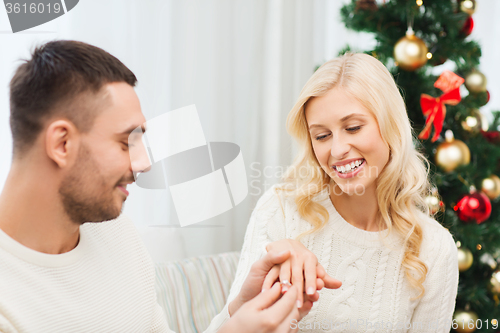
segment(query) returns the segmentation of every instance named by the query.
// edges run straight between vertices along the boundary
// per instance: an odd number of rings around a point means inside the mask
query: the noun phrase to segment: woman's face
[[[312,146],[317,159],[323,169],[338,186],[342,192],[336,194],[341,195],[341,193],[362,195],[369,189],[375,186],[377,178],[389,160],[389,148],[382,139],[377,121],[370,112],[363,105],[340,88],[333,88],[325,96],[311,98],[307,103],[305,114],[312,142]]]

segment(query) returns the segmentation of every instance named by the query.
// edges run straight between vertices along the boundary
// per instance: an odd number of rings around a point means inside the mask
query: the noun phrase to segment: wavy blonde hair
[[[423,154],[414,147],[414,142],[419,142],[414,135],[406,110],[405,104],[392,75],[380,61],[366,54],[347,53],[341,57],[328,61],[317,70],[304,86],[296,103],[288,115],[286,124],[287,130],[299,143],[299,153],[292,165],[286,171],[283,178],[286,186],[284,190],[294,197],[300,215],[314,227],[299,237],[316,232],[325,226],[329,218],[328,210],[320,204],[312,200],[317,194],[329,186],[333,181],[321,167],[314,153],[305,115],[306,104],[310,98],[324,95],[333,88],[340,88],[358,101],[371,112],[377,121],[383,141],[387,144],[390,150],[390,158],[377,180],[376,196],[377,194],[381,230],[387,228],[390,233],[393,227],[404,239],[405,254],[402,264],[406,269],[406,275],[411,285],[421,292],[416,298],[422,297],[426,291],[423,286],[428,270],[427,266],[419,257],[423,234],[419,221],[422,217],[419,212],[431,216],[429,209],[425,202],[425,197],[430,194],[432,185],[429,181],[430,164]]]

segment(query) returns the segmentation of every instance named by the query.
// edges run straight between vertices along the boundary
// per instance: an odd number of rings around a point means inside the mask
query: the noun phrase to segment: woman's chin
[[[335,195],[361,196],[366,192],[365,187],[365,185],[359,182],[346,180],[347,179],[340,179],[336,177],[337,178],[333,178],[334,181],[336,186],[333,189],[332,194]]]

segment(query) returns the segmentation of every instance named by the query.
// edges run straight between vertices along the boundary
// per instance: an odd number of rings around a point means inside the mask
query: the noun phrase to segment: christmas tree
[[[489,122],[479,109],[489,101],[486,76],[477,69],[481,54],[480,46],[468,36],[473,28],[473,19],[476,3],[472,0],[394,0],[378,3],[374,0],[353,0],[341,9],[342,18],[347,28],[357,31],[373,33],[378,45],[372,50],[359,50],[374,56],[386,65],[393,75],[404,96],[409,118],[419,139],[415,144],[427,157],[431,163],[431,180],[436,186],[436,191],[428,197],[428,203],[437,220],[451,232],[457,242],[459,257],[460,278],[456,305],[454,330],[460,332],[472,332],[477,329],[486,332],[500,331],[500,242],[500,164],[500,111],[493,112],[493,122]],[[453,71],[439,70],[439,66],[446,62],[453,65]],[[341,53],[351,50],[348,45]]]

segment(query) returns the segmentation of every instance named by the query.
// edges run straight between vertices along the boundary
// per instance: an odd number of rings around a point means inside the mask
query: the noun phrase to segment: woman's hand
[[[291,285],[296,286],[298,290],[297,294],[298,296],[297,303],[299,310],[304,302],[304,297],[303,292],[305,292],[306,300],[313,302],[319,298],[317,291],[325,287],[329,289],[337,289],[342,285],[341,281],[334,279],[328,275],[313,253],[306,248],[303,244],[298,241],[289,239],[284,239],[267,245],[266,251],[290,251],[290,257],[284,262],[280,264],[276,264],[268,273],[262,287],[267,289],[271,287],[277,279],[283,284],[282,288],[282,292],[286,292],[290,286],[288,284],[291,280]]]

